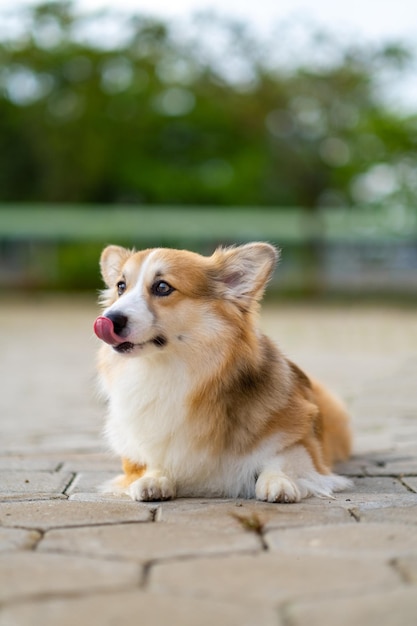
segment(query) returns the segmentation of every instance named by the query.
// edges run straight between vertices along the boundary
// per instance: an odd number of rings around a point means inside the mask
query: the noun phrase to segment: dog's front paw
[[[133,500],[142,501],[169,500],[175,497],[175,489],[173,483],[166,476],[148,476],[146,474],[132,483],[127,490],[127,492]]]
[[[271,471],[263,471],[257,480],[255,490],[257,499],[259,500],[271,502],[290,503],[299,502],[301,498],[301,493],[296,483],[287,476],[285,474]]]

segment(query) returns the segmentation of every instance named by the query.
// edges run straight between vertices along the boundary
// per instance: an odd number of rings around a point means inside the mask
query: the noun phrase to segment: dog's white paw
[[[258,478],[255,489],[257,499],[262,501],[286,503],[290,503],[299,502],[301,499],[301,493],[296,483],[287,476],[285,474],[272,471],[263,471]]]
[[[169,500],[175,497],[175,489],[173,484],[166,476],[149,476],[145,475],[132,483],[127,490],[128,495],[134,500],[141,501]]]

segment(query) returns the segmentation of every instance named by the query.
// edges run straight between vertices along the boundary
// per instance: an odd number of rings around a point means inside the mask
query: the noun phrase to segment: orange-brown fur
[[[274,266],[275,257],[265,244],[253,244],[252,248],[243,263],[234,249],[217,251],[209,258],[185,251],[157,250],[158,268],[152,279],[160,278],[175,288],[168,298],[155,298],[145,284],[141,296],[148,310],[161,328],[170,328],[171,319],[184,319],[185,331],[197,324],[207,311],[221,322],[222,335],[214,348],[215,339],[197,333],[197,346],[188,352],[188,371],[194,374],[195,384],[189,389],[184,408],[184,418],[195,450],[215,458],[228,457],[243,459],[279,433],[287,449],[300,445],[308,452],[317,473],[330,476],[332,464],[350,455],[351,437],[348,417],[342,404],[319,383],[312,379],[285,357],[271,341],[257,330],[259,302]],[[135,285],[143,264],[152,251],[128,251],[112,246],[104,250],[101,260],[102,274],[108,286],[102,301],[109,308],[117,301],[114,285],[121,279],[126,280],[129,289]],[[113,353],[108,345],[101,350],[100,371],[109,389],[129,370],[129,361]],[[125,489],[145,476],[148,468],[139,459],[123,457],[124,478],[119,479],[118,487]],[[181,334],[176,330],[175,337],[169,336],[169,348],[181,354]],[[235,285],[245,284],[239,293]],[[208,356],[204,363],[204,350]]]
[[[117,479],[118,483],[118,486],[122,489],[129,487],[132,483],[138,479],[143,476],[146,470],[146,466],[133,463],[127,458],[122,458],[122,464],[123,474]]]

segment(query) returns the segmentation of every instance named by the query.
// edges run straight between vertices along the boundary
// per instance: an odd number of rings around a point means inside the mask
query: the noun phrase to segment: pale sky
[[[77,4],[82,7],[101,7],[134,9],[139,12],[144,11],[162,16],[186,16],[193,12],[211,8],[222,14],[242,18],[263,30],[268,30],[272,24],[293,15],[310,16],[319,23],[335,29],[346,29],[368,38],[403,37],[417,37],[417,0],[350,0],[346,3],[335,0],[257,0],[253,2],[242,0],[117,0],[77,0]]]
[[[324,25],[328,25],[336,29],[346,28],[371,38],[411,36],[417,34],[417,0],[349,0],[349,2],[339,2],[335,0],[258,0],[254,1],[242,0],[121,0],[117,3],[112,0],[77,0],[78,6],[91,7],[129,8],[164,16],[183,16],[207,8],[215,9],[220,14],[231,15],[247,20],[263,29],[268,29],[271,24],[295,14],[310,16],[316,21]]]
[[[293,18],[301,19],[304,25],[309,22],[318,27],[322,26],[326,33],[340,35],[342,41],[374,42],[403,41],[417,50],[417,0],[350,0],[346,2],[335,0],[143,0],[74,0],[74,4],[83,12],[106,8],[120,12],[134,12],[189,23],[187,18],[196,13],[211,10],[220,16],[231,17],[248,23],[255,32],[266,37],[274,32],[274,26]],[[407,77],[402,77],[391,90],[395,103],[415,111],[417,104],[417,69],[412,69]],[[38,4],[40,0],[0,0],[0,15],[15,12],[19,6]],[[289,56],[297,52],[297,41],[294,41],[294,51],[289,50]]]
[[[299,15],[312,18],[316,22],[336,31],[346,31],[370,39],[402,38],[417,39],[417,0],[350,0],[346,2],[335,0],[257,0],[253,2],[242,0],[76,0],[75,4],[84,9],[104,8],[142,12],[164,17],[186,17],[194,12],[212,8],[219,14],[241,18],[249,22],[256,28],[263,32],[268,32],[273,24],[294,15]],[[12,9],[19,5],[35,4],[34,0],[0,0],[0,9]]]

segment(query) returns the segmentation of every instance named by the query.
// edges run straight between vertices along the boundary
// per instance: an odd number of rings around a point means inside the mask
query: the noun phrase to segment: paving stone
[[[322,526],[294,529],[284,529],[269,532],[265,535],[264,540],[271,550],[290,552],[297,554],[315,553],[319,554],[346,555],[352,554],[365,555],[378,555],[397,556],[402,554],[417,553],[417,533],[413,533],[408,525],[391,523],[381,524],[368,523],[360,524],[347,524]]]
[[[402,482],[417,495],[417,476],[414,477],[410,476],[404,476],[404,478],[402,478]]]
[[[157,522],[171,524],[185,525],[189,527],[203,528],[225,532],[234,533],[243,529],[234,516],[240,514],[244,511],[248,514],[252,511],[253,505],[253,501],[238,500],[204,499],[179,499],[160,503],[156,517]],[[272,511],[265,511],[266,506],[262,512],[266,515]]]
[[[2,455],[0,451],[0,470],[20,470],[27,471],[34,470],[55,472],[59,471],[73,473],[88,471],[97,471],[114,472],[114,475],[121,472],[121,460],[107,453],[93,452],[74,453],[56,452],[49,452],[40,455],[33,451],[29,451],[24,454],[12,454]]]
[[[14,492],[1,487],[5,503],[0,506],[0,546],[6,563],[13,563],[25,583],[24,596],[9,596],[0,626],[115,626],[130,626],[140,620],[151,626],[217,624],[279,625],[278,607],[283,623],[294,626],[372,626],[409,626],[416,624],[416,542],[414,530],[417,513],[417,426],[415,415],[417,388],[415,383],[417,326],[415,311],[345,308],[282,307],[270,309],[270,326],[285,351],[306,370],[342,392],[352,412],[356,455],[336,470],[355,479],[352,490],[336,494],[335,500],[311,498],[298,505],[276,505],[252,501],[202,500],[139,504],[124,496],[96,493],[96,484],[119,473],[120,461],[106,453],[100,432],[105,408],[92,396],[96,342],[91,340],[91,323],[98,309],[92,302],[82,307],[71,298],[57,305],[49,299],[29,307],[27,302],[0,307],[0,333],[3,344],[0,363],[3,385],[0,401],[0,413],[9,417],[1,423],[0,479],[9,476]],[[59,368],[55,354],[46,355],[38,369],[27,372],[22,369],[27,351],[40,354],[50,334],[67,328],[61,342]],[[152,591],[135,589],[122,594],[117,582],[112,585],[108,559],[115,565],[133,568],[120,570],[120,579],[129,590],[137,585],[138,577],[130,578],[129,570],[138,574],[143,559],[154,563],[149,571]],[[262,550],[262,537],[243,528],[259,521],[272,550]],[[94,592],[95,568],[104,564],[99,593]],[[36,483],[35,478],[59,480],[66,475],[70,479],[65,485]],[[82,589],[77,584],[89,577],[78,572],[83,562],[90,576]],[[0,589],[17,593],[8,580]],[[43,541],[36,528],[47,531]],[[69,581],[60,567],[67,565]],[[22,477],[35,481],[21,485]],[[12,340],[18,331],[21,342]]]
[[[19,499],[23,499],[27,498],[34,499],[54,495],[62,495],[65,489],[72,479],[73,475],[67,472],[49,472],[26,470],[27,471],[11,470],[2,470],[0,473],[0,500]]]
[[[237,529],[235,533],[224,532],[202,528],[159,523],[150,524],[127,524],[52,530],[46,534],[40,545],[39,550],[68,552],[94,556],[116,557],[143,562],[159,559],[199,555],[261,550],[261,544],[258,537],[254,534]]]
[[[23,449],[28,452],[51,451],[56,452],[60,449],[86,449],[97,444],[100,427],[100,417],[96,402],[93,398],[94,346],[91,340],[90,314],[94,320],[93,306],[89,311],[72,297],[60,306],[56,301],[2,302],[0,316],[2,321],[0,367],[2,375],[2,396],[0,400],[0,413],[8,416],[7,424],[2,425],[2,444],[7,451]],[[59,352],[45,349],[45,345],[51,345],[51,337],[59,337]],[[42,356],[33,368],[33,359],[27,359],[28,354]],[[19,336],[19,343],[14,339]]]
[[[98,427],[91,433],[88,429],[86,433],[82,424],[72,423],[71,427],[78,430],[69,431],[69,424],[65,424],[62,417],[60,422],[52,427],[50,425],[38,425],[32,428],[30,424],[21,419],[23,423],[19,429],[16,425],[16,430],[5,437],[5,453],[16,455],[27,454],[31,455],[35,450],[40,454],[47,456],[52,452],[56,453],[60,456],[74,452],[87,454],[94,453],[102,449],[100,443],[100,428]],[[30,416],[34,410],[28,409]],[[79,410],[80,412],[85,408],[80,406]],[[52,428],[56,428],[57,432],[53,432]],[[44,430],[45,426],[49,427],[47,431]],[[68,418],[69,423],[73,415]],[[59,402],[57,398],[55,407]],[[44,407],[38,409],[42,411]],[[86,414],[85,419],[89,418]]]
[[[337,470],[342,473],[344,471],[349,472],[349,467],[352,466],[362,470],[362,474],[368,476],[397,476],[417,474],[417,445],[408,445],[399,450],[388,450],[354,457],[345,463],[337,465]],[[356,475],[360,476],[360,470]]]
[[[157,513],[156,520],[163,523],[176,524],[213,529],[235,533],[247,528],[242,519],[258,517],[262,525],[273,519],[277,512],[276,505],[251,500],[217,499],[179,499],[173,501],[161,503]]]
[[[381,494],[377,496],[375,495],[360,494],[351,496],[346,503],[350,510],[355,507],[357,507],[362,510],[383,508],[391,506],[396,506],[400,507],[413,506],[416,502],[416,494],[408,491],[404,494]]]
[[[131,498],[125,494],[101,493],[91,491],[89,492],[83,492],[71,494],[69,495],[68,500],[72,501],[85,502],[132,502]],[[159,503],[152,504],[150,503],[146,506],[150,507],[155,508]]]
[[[254,608],[243,606],[241,602],[234,604],[227,602],[216,602],[202,598],[192,598],[146,593],[142,591],[130,591],[122,593],[118,592],[81,598],[72,598],[40,601],[5,607],[0,615],[0,626],[64,626],[132,626],[138,624],[149,626],[212,626],[216,624],[223,626],[282,626],[276,611],[261,606]]]
[[[379,422],[377,426],[371,429],[360,425],[354,427],[355,435],[354,449],[357,454],[364,454],[389,448],[395,445],[395,430],[388,431],[387,427],[381,425],[381,422],[385,422],[389,420],[379,416]],[[358,423],[362,422],[366,422],[366,415],[363,415]]]
[[[406,486],[402,484],[400,479],[382,476],[383,477],[357,477],[353,478],[353,487],[339,493],[335,494],[335,501],[339,506],[351,508],[354,506],[363,506],[374,507],[389,506],[395,504],[404,506],[415,502],[415,494],[409,491]],[[317,498],[312,498],[304,502],[314,506],[319,506],[324,501]],[[330,501],[324,499],[325,503]]]
[[[366,459],[362,457],[351,457],[348,461],[341,463],[336,464],[334,468],[335,473],[342,475],[349,476],[363,476],[365,472],[364,469],[367,463]]]
[[[175,500],[171,502],[162,503],[158,509],[156,520],[171,523],[175,523],[208,527],[235,532],[238,527],[249,530],[254,525],[258,524],[264,528],[274,528],[284,526],[296,526],[313,525],[320,523],[348,522],[353,521],[351,516],[347,510],[341,507],[335,507],[331,509],[329,507],[313,508],[301,503],[296,505],[274,504],[265,503],[254,500],[203,500]]]
[[[342,597],[311,602],[304,602],[285,607],[286,622],[292,626],[399,626],[415,626],[417,611],[417,594],[415,588],[405,587],[404,588],[386,589],[370,594],[359,594],[352,597]]]
[[[398,447],[392,451],[393,458],[390,457],[388,460],[392,462],[392,461],[396,461],[404,458],[408,458],[409,460],[413,458],[417,458],[417,441],[410,441],[404,444],[399,448]],[[417,368],[417,362],[416,365]]]
[[[366,465],[365,470],[366,474],[369,476],[411,476],[417,477],[417,458],[406,458],[404,459],[400,459],[396,461],[388,461],[384,462],[382,461],[378,464],[373,465],[371,464]]]
[[[113,471],[82,471],[77,474],[66,492],[68,495],[72,495],[76,493],[97,493],[102,485],[106,482],[114,478],[117,474]]]
[[[113,472],[114,476],[121,472],[121,460],[107,453],[98,453],[81,454],[61,455],[63,463],[62,469],[73,472],[104,471]]]
[[[8,552],[14,550],[31,549],[38,542],[41,537],[40,533],[34,530],[30,531],[21,529],[5,528],[0,527],[0,552]]]
[[[151,570],[149,582],[150,589],[162,593],[185,594],[189,596],[210,598],[254,605],[276,606],[281,602],[298,597],[316,597],[321,594],[327,595],[339,592],[348,593],[398,584],[399,575],[380,558],[367,559],[351,556],[339,558],[323,555],[314,555],[281,553],[277,554],[264,552],[257,555],[235,555],[156,564]]]
[[[30,551],[4,555],[0,555],[0,602],[9,602],[28,597],[79,592],[96,591],[103,589],[118,589],[122,590],[129,586],[134,588],[139,585],[142,574],[138,566],[131,563],[119,563],[115,562],[69,555],[38,553]]]
[[[414,426],[407,428],[400,425],[396,428],[393,434],[393,439],[394,445],[398,445],[399,449],[402,444],[407,444],[411,441],[417,441],[417,425],[412,424]]]
[[[401,483],[399,479],[391,477],[355,477],[353,487],[344,491],[343,494],[348,494],[352,493],[356,494],[360,493],[365,494],[403,494],[407,492],[407,489]]]
[[[404,491],[399,493],[374,493],[347,491],[336,493],[334,499],[318,498],[309,498],[301,502],[303,506],[314,508],[343,508],[350,510],[354,508],[365,509],[379,508],[393,506],[408,506],[416,504],[416,494],[412,493],[405,487]],[[291,507],[299,505],[287,505]]]
[[[347,508],[339,506],[328,506],[322,500],[322,506],[317,506],[313,507],[303,503],[295,505],[280,505],[276,516],[264,526],[266,530],[277,528],[292,526],[314,526],[320,524],[325,525],[339,523],[346,523],[344,524],[355,523]]]
[[[417,555],[406,555],[393,560],[392,564],[400,574],[404,581],[408,584],[417,585]]]
[[[361,522],[379,522],[388,523],[417,524],[417,497],[415,505],[405,506],[392,506],[368,509],[370,508],[358,508],[356,514]]]
[[[64,500],[62,501],[44,501],[5,503],[0,506],[0,523],[4,526],[15,526],[45,530],[62,527],[85,526],[97,524],[107,524],[125,522],[145,522],[150,521],[152,514],[152,509],[149,505],[136,503],[132,501],[95,503],[96,502],[77,502]]]
[[[58,457],[38,456],[29,454],[25,455],[21,454],[22,455],[10,455],[0,456],[0,470],[11,470],[30,471],[37,470],[53,472],[57,471],[62,466],[62,462]]]

